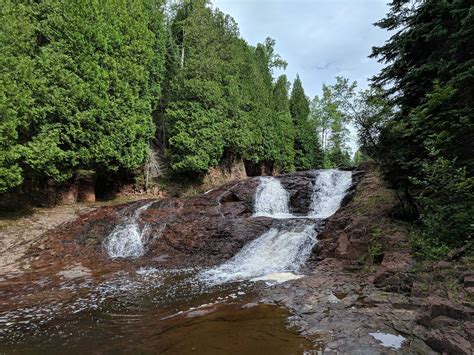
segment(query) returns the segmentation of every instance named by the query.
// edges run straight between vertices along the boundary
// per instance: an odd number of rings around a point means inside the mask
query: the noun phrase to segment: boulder
[[[426,343],[435,350],[439,351],[444,354],[450,354],[469,355],[473,354],[474,350],[470,341],[466,339],[454,331],[450,331],[444,332],[438,329],[430,332],[428,337]]]

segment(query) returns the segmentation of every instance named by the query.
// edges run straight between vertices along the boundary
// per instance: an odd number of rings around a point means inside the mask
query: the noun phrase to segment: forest
[[[166,163],[166,174],[172,178],[200,179],[210,168],[239,157],[249,164],[277,172],[288,172],[318,168],[345,167],[370,159],[377,162],[386,181],[397,193],[400,203],[399,217],[413,223],[416,246],[433,258],[470,239],[473,231],[473,165],[474,11],[469,1],[425,1],[414,4],[405,0],[393,0],[387,16],[375,25],[394,33],[384,46],[373,48],[372,56],[386,66],[373,78],[371,88],[360,90],[356,83],[341,77],[323,87],[321,97],[307,98],[300,76],[292,84],[284,74],[276,77],[274,73],[283,70],[287,64],[275,50],[275,41],[269,37],[253,47],[240,37],[238,25],[232,17],[213,8],[209,0],[200,0],[165,3],[159,0],[113,1],[64,2],[59,0],[31,1],[4,0],[1,8],[0,57],[0,193],[25,193],[51,185],[63,186],[83,175],[117,181],[141,175],[153,151],[157,151]],[[360,149],[352,153],[347,145],[351,125],[358,129]]]
[[[85,8],[82,3],[7,1],[2,10],[2,75],[1,130],[0,193],[18,187],[26,189],[50,183],[61,184],[72,180],[79,174],[109,175],[117,179],[125,172],[136,174],[150,156],[150,142],[159,149],[172,175],[198,177],[225,159],[239,156],[252,164],[274,167],[281,171],[307,170],[312,168],[350,163],[349,153],[343,141],[345,129],[340,116],[331,116],[325,101],[312,112],[300,78],[296,78],[290,94],[290,84],[285,74],[275,79],[273,70],[286,67],[286,62],[274,51],[275,41],[269,38],[253,48],[240,37],[237,25],[231,17],[211,8],[208,1],[188,1],[168,6],[157,0],[142,0],[131,2],[108,2],[107,6],[95,1]],[[325,138],[324,151],[317,130]],[[328,131],[337,133],[328,137]]]

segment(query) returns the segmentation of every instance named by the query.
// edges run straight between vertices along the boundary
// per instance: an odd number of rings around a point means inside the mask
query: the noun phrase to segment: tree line
[[[256,165],[265,165],[280,171],[294,171],[349,163],[349,155],[343,141],[343,120],[323,118],[331,100],[325,96],[314,106],[307,97],[298,76],[292,86],[285,75],[274,78],[274,70],[285,68],[287,64],[275,51],[275,41],[269,38],[253,47],[240,37],[238,26],[231,17],[212,7],[207,0],[183,1],[168,3],[158,0],[116,1],[72,1],[46,0],[40,2],[5,0],[0,11],[1,30],[0,77],[0,191],[52,184],[67,184],[81,174],[89,173],[101,176],[117,176],[135,171],[148,160],[151,141],[160,147],[172,174],[198,177],[228,157],[238,157]]]

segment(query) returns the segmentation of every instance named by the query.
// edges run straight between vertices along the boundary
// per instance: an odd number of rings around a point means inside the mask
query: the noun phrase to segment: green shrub
[[[412,234],[412,241],[416,252],[430,258],[440,258],[450,249],[464,244],[471,238],[474,227],[473,219],[474,213],[474,178],[469,176],[464,167],[458,168],[453,161],[438,157],[432,162],[425,161],[422,166],[423,178],[412,179],[412,181],[419,190],[417,201],[420,206],[420,229]]]

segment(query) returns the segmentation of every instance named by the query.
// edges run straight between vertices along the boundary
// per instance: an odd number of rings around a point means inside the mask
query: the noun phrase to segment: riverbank
[[[115,206],[130,202],[148,199],[159,200],[172,197],[188,197],[198,195],[227,183],[239,181],[247,178],[243,161],[236,161],[210,170],[201,181],[178,181],[168,178],[157,178],[148,190],[137,184],[131,184],[123,186],[111,198],[94,202],[70,202],[66,203],[56,196],[58,192],[54,190],[52,198],[44,198],[44,207],[36,207],[24,197],[18,198],[12,194],[0,195],[5,200],[1,202],[0,217],[0,280],[15,277],[31,269],[31,263],[37,256],[32,258],[27,254],[28,249],[34,247],[41,250],[45,241],[45,234],[68,222],[72,222],[82,215],[92,212],[99,208],[109,206]],[[58,204],[54,206],[53,200]]]
[[[2,214],[0,218],[0,271],[1,279],[10,278],[18,275],[30,269],[31,258],[29,258],[27,252],[30,247],[35,246],[41,248],[42,243],[45,233],[55,228],[64,223],[73,221],[81,214],[93,211],[96,205],[86,204],[75,204],[73,205],[66,205],[49,208],[35,208],[7,213]]]
[[[268,289],[262,301],[283,306],[291,310],[290,324],[319,345],[319,349],[327,352],[351,353],[422,353],[473,354],[474,348],[472,341],[474,337],[474,300],[471,287],[474,273],[472,256],[459,251],[441,262],[416,261],[411,252],[407,225],[390,217],[397,202],[393,192],[386,188],[374,166],[367,166],[365,174],[356,189],[353,200],[343,207],[327,221],[325,230],[318,237],[319,241],[307,266],[308,276]]]

